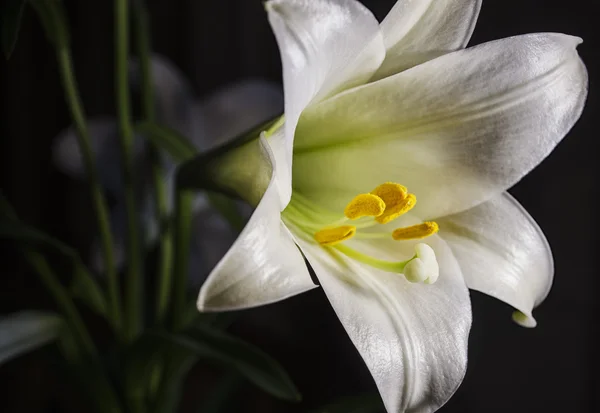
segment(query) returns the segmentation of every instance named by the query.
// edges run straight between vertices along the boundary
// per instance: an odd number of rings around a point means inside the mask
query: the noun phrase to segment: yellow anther
[[[415,194],[408,194],[405,198],[397,203],[392,205],[386,203],[386,209],[383,214],[374,219],[381,224],[385,224],[395,219],[409,211],[415,206],[417,200]]]
[[[332,246],[351,238],[355,235],[356,231],[356,227],[351,225],[344,225],[342,226],[322,229],[314,234],[314,238],[322,245]]]
[[[407,227],[399,228],[393,231],[392,236],[394,240],[407,240],[424,238],[434,234],[439,231],[439,225],[435,222],[423,222],[423,223]]]
[[[395,183],[391,182],[387,182],[376,187],[371,193],[378,196],[382,198],[386,205],[392,205],[397,203],[402,200],[406,197],[408,193],[407,188],[402,185]]]
[[[388,223],[413,208],[416,203],[416,198],[414,195],[407,192],[407,188],[399,184],[391,182],[387,182],[375,188],[371,193],[380,197],[385,203],[386,207],[385,212],[374,219],[381,224]]]
[[[386,208],[386,204],[379,196],[371,194],[359,194],[349,202],[345,209],[344,213],[347,218],[354,220],[366,216],[372,216],[376,217],[382,214]]]

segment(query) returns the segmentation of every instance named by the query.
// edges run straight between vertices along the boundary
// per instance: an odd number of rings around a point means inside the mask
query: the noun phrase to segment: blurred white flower
[[[243,80],[217,91],[203,99],[195,99],[190,85],[178,69],[164,57],[153,55],[151,64],[156,98],[157,122],[176,130],[188,138],[202,152],[241,133],[262,122],[283,112],[283,98],[280,88],[269,82],[258,80]],[[103,187],[118,200],[111,212],[111,225],[115,238],[115,249],[118,265],[122,267],[125,257],[126,217],[122,189],[117,122],[112,117],[97,117],[89,120],[89,124],[93,150]],[[190,261],[190,275],[194,283],[199,283],[221,258],[235,238],[235,232],[211,206],[206,196],[200,194],[195,200],[194,231],[195,237],[192,241]],[[158,237],[158,225],[156,221],[145,139],[141,136],[135,136],[135,163],[139,180],[140,218],[147,245],[151,246]],[[85,173],[74,130],[70,128],[61,133],[56,140],[54,155],[57,166],[70,175],[84,180]],[[162,159],[170,195],[172,191],[176,165],[165,155]],[[99,242],[96,242],[91,253],[95,269],[102,272],[103,264]],[[129,68],[133,88],[139,89],[139,71],[137,61],[133,59]]]
[[[576,51],[580,38],[552,33],[522,35],[466,48],[481,6],[479,0],[399,0],[380,26],[370,11],[354,0],[270,0],[265,5],[281,51],[285,97],[285,118],[260,136],[265,168],[269,170],[270,182],[257,200],[256,185],[237,185],[238,192],[258,205],[247,225],[199,291],[198,308],[204,312],[243,308],[275,302],[315,287],[303,258],[308,260],[342,324],[368,366],[389,412],[432,412],[444,404],[456,390],[465,373],[471,314],[468,287],[506,301],[518,310],[513,319],[526,327],[536,325],[531,312],[547,295],[554,275],[551,253],[542,232],[524,209],[506,191],[550,153],[580,116],[587,93],[587,72]],[[248,163],[236,161],[225,165],[229,177],[248,175]]]

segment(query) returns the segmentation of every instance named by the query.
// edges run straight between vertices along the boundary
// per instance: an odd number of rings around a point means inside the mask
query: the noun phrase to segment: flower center
[[[297,225],[303,227],[307,232],[312,233],[315,240],[324,247],[335,249],[349,257],[372,267],[389,272],[402,273],[410,282],[418,282],[433,283],[438,279],[439,269],[433,249],[428,244],[420,243],[415,246],[415,255],[408,260],[395,262],[381,260],[355,250],[342,243],[352,238],[364,239],[391,238],[396,241],[420,239],[425,238],[438,232],[439,228],[436,222],[426,222],[406,227],[397,228],[390,232],[380,231],[361,231],[367,228],[389,223],[412,209],[416,203],[416,196],[408,192],[407,188],[397,183],[387,182],[377,187],[369,193],[356,195],[344,208],[344,217],[335,219],[333,214],[327,211],[319,210],[315,211],[321,220],[328,221],[328,217],[333,218],[327,224],[323,225],[308,219],[307,214],[302,212],[301,204],[307,202],[300,197],[294,197],[298,206],[290,205],[290,211],[286,210],[286,216]]]

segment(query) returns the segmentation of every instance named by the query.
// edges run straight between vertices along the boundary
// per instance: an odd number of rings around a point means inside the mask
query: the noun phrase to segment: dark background
[[[578,48],[590,74],[590,94],[582,118],[549,158],[511,190],[542,227],[553,249],[556,269],[554,286],[546,302],[535,312],[538,328],[522,329],[510,321],[510,307],[473,291],[474,321],[470,339],[470,358],[466,380],[442,412],[600,412],[597,373],[599,342],[595,337],[598,330],[598,204],[597,113],[599,105],[596,84],[599,63],[596,13],[591,0],[486,0],[470,45],[518,34],[548,31],[578,35],[585,40]],[[54,137],[70,123],[59,84],[54,56],[32,11],[27,10],[17,48],[9,62],[0,62],[0,141],[1,188],[23,219],[84,250],[89,247],[94,227],[84,185],[65,176],[54,168],[50,155]],[[171,59],[191,80],[196,93],[201,96],[239,79],[255,77],[281,82],[279,54],[260,0],[195,1],[191,0],[149,0],[155,50]],[[319,289],[283,302],[246,312],[231,329],[271,353],[285,366],[304,395],[303,409],[318,406],[339,397],[374,390],[374,382]],[[112,2],[105,0],[66,1],[71,27],[76,73],[88,115],[114,114],[112,90]],[[0,412],[47,412],[50,406],[69,406],[76,397],[69,386],[58,381],[43,356],[33,353],[0,367]],[[52,308],[52,303],[34,276],[19,263],[3,259],[0,281],[0,313],[26,308]],[[246,412],[302,411],[260,395],[253,395],[250,388]],[[391,7],[394,0],[363,0],[380,20]],[[188,385],[189,393],[198,392],[194,378]]]

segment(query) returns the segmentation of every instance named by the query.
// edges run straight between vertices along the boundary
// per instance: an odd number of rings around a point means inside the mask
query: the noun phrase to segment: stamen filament
[[[362,253],[342,244],[338,244],[333,247],[340,252],[353,259],[378,269],[388,272],[403,273],[406,265],[417,256],[416,255],[408,260],[400,262],[396,262],[381,260]]]
[[[366,233],[362,232],[356,232],[358,233],[354,236],[357,238],[364,239],[384,239],[388,238],[388,240],[391,236],[391,234],[390,233],[382,232],[370,232]]]

